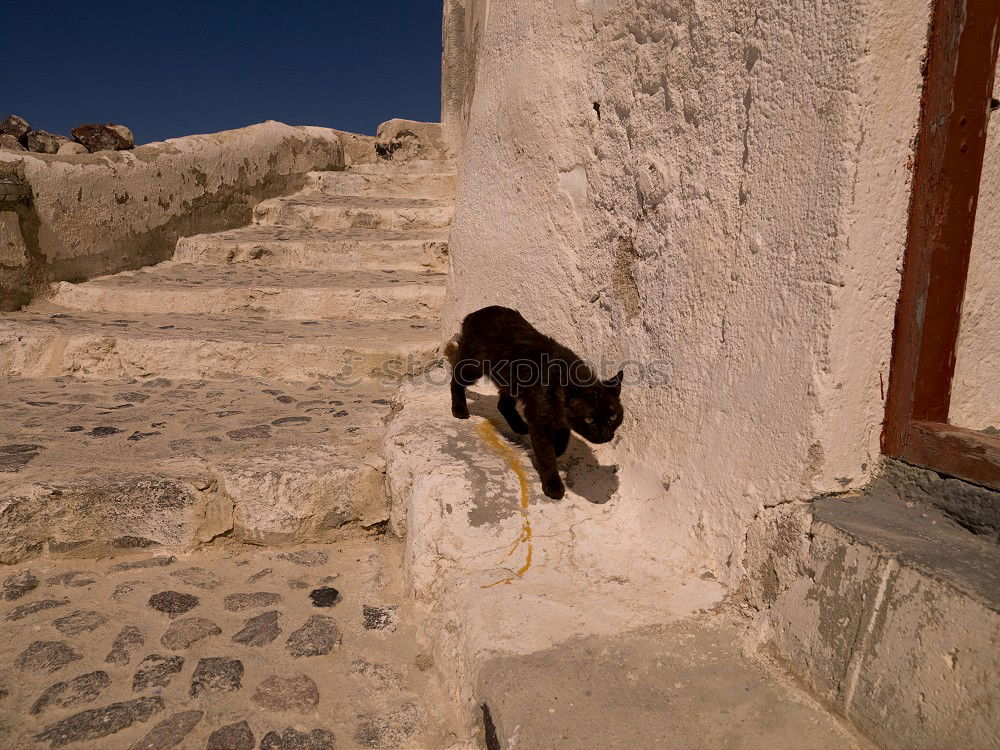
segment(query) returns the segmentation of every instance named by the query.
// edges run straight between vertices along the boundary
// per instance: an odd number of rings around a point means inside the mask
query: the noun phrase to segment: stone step
[[[395,172],[367,173],[354,170],[336,171],[312,172],[307,175],[306,188],[330,195],[368,195],[388,197],[400,197],[454,200],[457,188],[457,175],[453,173],[399,173]]]
[[[329,319],[376,320],[438,316],[445,292],[445,276],[437,273],[388,270],[343,272],[272,268],[252,265],[202,265],[169,261],[148,268],[102,277],[78,284],[60,282],[54,285],[51,302],[70,309],[121,314],[201,314],[218,316],[252,314],[299,320]]]
[[[401,231],[357,229],[336,230],[259,226],[254,225],[230,231],[182,238],[178,242],[174,257],[177,262],[208,264],[228,264],[251,263],[278,268],[309,268],[346,271],[390,269],[404,271],[430,270],[444,272],[447,266],[447,230],[434,229]]]
[[[974,533],[922,499],[944,488],[954,501],[988,502],[987,509],[995,505],[997,493],[960,488],[958,481],[927,477],[931,472],[890,466],[859,495],[817,499],[810,503],[780,505],[760,514],[747,535],[746,564],[749,574],[745,592],[770,653],[828,707],[847,717],[881,747],[994,747],[997,743],[996,677],[1000,668],[1000,548],[989,535]]]
[[[711,750],[715,748],[767,748],[773,750],[846,750],[874,747],[762,659],[751,656],[741,636],[746,625],[733,616],[709,614],[621,633],[580,638],[532,654],[503,656],[484,663],[476,689],[497,747],[522,747],[537,750],[561,750],[565,748],[601,748],[607,750],[654,748],[661,750]]]
[[[344,229],[357,228],[402,230],[443,228],[449,226],[454,214],[454,204],[450,201],[410,198],[386,198],[366,196],[332,196],[312,191],[303,191],[292,196],[267,200],[257,205],[253,213],[254,223],[259,225],[329,229]]]
[[[443,160],[411,160],[391,161],[380,159],[375,162],[352,165],[349,171],[368,174],[455,174],[457,170],[457,161],[453,159]]]
[[[403,375],[422,372],[435,358],[440,337],[437,324],[426,321],[392,320],[373,322],[331,321],[292,321],[253,316],[226,318],[192,315],[122,315],[80,312],[48,305],[41,305],[0,318],[0,376],[44,377],[69,374],[90,378],[226,378],[236,376],[268,378],[283,381],[300,381],[323,377],[353,380],[360,378],[397,379]]]
[[[44,548],[103,554],[122,546],[155,544],[174,550],[185,550],[223,534],[234,539],[265,544],[333,540],[384,524],[388,514],[379,459],[374,457],[383,417],[389,412],[393,386],[368,380],[346,386],[324,378],[314,383],[284,384],[248,379],[186,381],[173,378],[124,379],[96,382],[71,377],[5,379],[0,397],[0,562],[11,563]]]

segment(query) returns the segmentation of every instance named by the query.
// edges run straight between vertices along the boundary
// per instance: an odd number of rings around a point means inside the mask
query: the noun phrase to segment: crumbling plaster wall
[[[253,206],[262,200],[302,188],[308,171],[345,168],[345,145],[354,159],[374,158],[374,140],[325,128],[290,126],[271,121],[261,124],[213,134],[189,136],[141,146],[131,151],[112,151],[66,156],[0,151],[0,161],[22,161],[25,181],[30,185],[32,197],[20,229],[28,251],[19,259],[0,259],[0,310],[13,309],[29,300],[43,281],[77,280],[139,267],[171,258],[178,237],[232,228],[250,223]]]
[[[451,235],[451,279],[445,324],[452,330],[465,313],[492,302],[513,306],[589,359],[657,361],[666,383],[630,375],[623,392],[628,416],[613,447],[597,451],[602,462],[620,465],[615,513],[635,531],[635,547],[647,551],[686,549],[696,560],[712,560],[724,581],[739,578],[746,527],[762,508],[862,486],[875,471],[907,213],[912,146],[917,124],[929,11],[928,0],[757,0],[504,0],[447,0],[445,33],[463,33],[445,41],[443,120],[461,148],[457,212]],[[454,72],[471,59],[472,82]]]

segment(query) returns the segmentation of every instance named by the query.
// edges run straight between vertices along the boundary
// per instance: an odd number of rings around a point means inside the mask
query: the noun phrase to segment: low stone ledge
[[[179,237],[234,228],[250,223],[253,206],[263,200],[300,190],[310,171],[343,169],[345,165],[343,139],[339,131],[315,127],[294,127],[273,121],[209,135],[195,135],[144,145],[130,151],[70,155],[0,152],[0,162],[20,162],[32,195],[31,204],[19,212],[20,230],[27,248],[22,265],[0,268],[0,309],[14,309],[28,301],[44,281],[78,280],[140,267],[170,258]],[[356,158],[363,161],[367,142],[364,138],[355,146]]]
[[[763,748],[774,750],[859,750],[872,745],[819,706],[767,662],[744,649],[742,619],[713,613],[693,616],[671,624],[643,627],[618,635],[574,639],[532,655],[495,658],[480,671],[478,690],[488,724],[487,747],[544,749],[595,748],[606,750],[720,748],[724,747]]]
[[[967,531],[931,505],[895,500],[877,483],[876,490],[860,497],[822,499],[810,504],[792,504],[770,509],[760,515],[748,533],[746,601],[756,610],[760,642],[824,703],[844,716],[883,747],[997,747],[996,726],[1000,725],[1000,704],[997,699],[996,678],[1000,664],[1000,548],[987,539]]]
[[[111,478],[72,482],[27,483],[0,491],[0,564],[13,564],[45,552],[75,556],[97,557],[136,547],[150,547],[177,550],[189,549],[224,532],[232,526],[232,503],[211,488],[200,490],[197,482],[152,475],[120,476]]]
[[[14,563],[46,551],[92,557],[116,552],[120,538],[180,554],[223,535],[231,541],[281,546],[305,541],[328,542],[372,534],[383,528],[388,516],[382,461],[374,452],[391,390],[379,386],[344,388],[331,383],[294,385],[244,379],[212,382],[157,379],[102,382],[67,377],[54,379],[6,378],[0,391],[0,564]]]

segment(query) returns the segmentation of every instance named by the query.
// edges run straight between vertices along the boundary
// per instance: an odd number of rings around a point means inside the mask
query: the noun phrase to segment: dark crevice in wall
[[[483,703],[481,707],[483,717],[485,740],[485,745],[488,750],[501,750],[501,745],[498,738],[496,730],[488,705]]]

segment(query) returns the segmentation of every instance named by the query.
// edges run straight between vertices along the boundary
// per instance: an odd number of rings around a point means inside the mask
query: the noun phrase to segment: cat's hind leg
[[[468,361],[453,362],[452,376],[450,387],[451,393],[452,413],[455,418],[462,419],[468,419],[470,415],[468,408],[466,396],[466,388],[476,382],[482,375],[482,368]]]
[[[498,410],[515,433],[523,435],[528,433],[529,427],[517,410],[515,399],[508,394],[501,394],[498,401],[497,406]]]
[[[467,403],[465,386],[461,385],[453,377],[451,383],[451,408],[453,416],[459,419],[468,419],[470,416]]]

